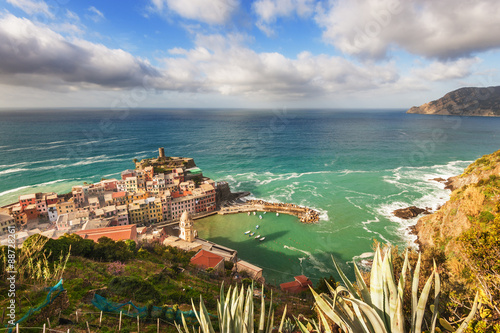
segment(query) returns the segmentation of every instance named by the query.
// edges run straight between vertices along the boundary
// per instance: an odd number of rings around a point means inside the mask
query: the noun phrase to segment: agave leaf
[[[421,254],[419,253],[418,259],[413,276],[412,287],[412,304],[411,319],[412,319],[411,323],[412,327],[411,331],[415,333],[415,325],[416,317],[418,302],[418,297],[417,293],[418,291],[419,277],[421,261]]]
[[[468,324],[474,317],[478,307],[479,293],[480,292],[477,292],[475,297],[473,306],[470,313],[469,314],[462,323],[459,327],[455,333],[462,333],[468,326]]]
[[[373,328],[370,322],[366,322],[364,319],[360,309],[359,310],[359,306],[355,303],[353,302],[350,304],[352,304],[354,311],[355,312],[360,325],[365,333],[370,333],[371,331],[368,327],[369,324],[372,330]]]
[[[435,272],[433,271],[429,277],[423,289],[419,299],[418,301],[416,317],[415,324],[415,328],[414,333],[421,333],[421,328],[425,310],[425,308],[430,291],[432,284]]]
[[[408,250],[406,250],[405,253],[405,257],[403,265],[398,284],[398,295],[402,297],[403,297],[404,293],[405,286],[406,280],[406,272],[408,268],[409,264],[408,255]]]
[[[448,331],[452,332],[453,330],[454,332],[454,327],[447,321],[443,318],[439,318],[439,322],[442,327]]]
[[[270,300],[268,316],[266,328],[266,332],[271,332],[274,320],[274,311],[272,305],[273,301],[273,297],[272,292],[271,290],[271,296]],[[264,294],[262,291],[262,298],[264,298]]]
[[[264,291],[264,286],[262,286],[261,303],[261,311],[260,316],[259,327],[258,329],[259,333],[263,333],[264,332],[265,318],[265,310]]]
[[[361,294],[362,298],[363,301],[369,305],[372,305],[372,303],[369,290],[365,283],[363,278],[355,262],[354,263],[354,268],[357,284]]]
[[[378,245],[375,253],[374,258],[370,275],[370,293],[373,306],[381,318],[383,316],[384,302],[383,280],[382,267],[381,268],[382,261],[380,252],[380,248]]]
[[[359,298],[357,294],[355,289],[352,284],[341,269],[337,264],[332,254],[332,260],[336,269],[340,276],[342,280],[351,294],[355,297]]]
[[[404,333],[404,323],[403,306],[403,302],[402,295],[398,294],[397,299],[395,312],[393,318],[392,316],[391,325],[391,332],[394,333]]]
[[[294,317],[298,326],[302,333],[311,333],[311,331],[306,328],[307,327],[303,325],[298,319]]]
[[[433,261],[435,276],[435,287],[434,285],[435,292],[435,296],[433,314],[432,320],[431,333],[435,333],[436,324],[439,313],[439,307],[438,309],[439,304],[440,288],[440,279],[439,275],[437,271],[437,267],[435,261]]]
[[[363,312],[363,313],[370,322],[373,328],[376,333],[387,333],[384,322],[383,321],[375,310],[371,307],[365,303],[359,300],[352,298],[348,299],[354,304],[358,305],[359,307]]]
[[[334,308],[328,305],[328,303],[321,297],[310,287],[310,289],[315,299],[317,305],[319,309],[319,311],[321,311],[334,322],[341,327],[345,327],[344,323],[334,310]]]
[[[283,324],[284,324],[286,316],[287,310],[287,306],[285,303],[285,306],[283,314],[280,325],[278,331],[280,333],[282,333]]]
[[[326,319],[322,311],[318,311],[321,322],[323,325],[324,329],[323,331],[327,333],[332,333],[332,332]],[[281,333],[281,330],[278,332]]]
[[[392,254],[389,248],[385,256],[383,266],[385,281],[386,288],[388,292],[386,295],[385,312],[385,317],[386,327],[389,331],[391,327],[391,321],[394,316],[396,312],[397,303],[398,299],[397,294],[398,294],[394,279],[394,275],[392,261]]]

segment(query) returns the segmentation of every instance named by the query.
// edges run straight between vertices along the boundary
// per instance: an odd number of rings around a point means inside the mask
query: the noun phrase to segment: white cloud
[[[320,6],[316,19],[319,25],[324,28],[323,39],[343,52],[365,58],[385,58],[393,47],[398,47],[415,54],[431,58],[446,59],[455,59],[472,55],[478,52],[500,47],[500,34],[494,33],[500,30],[500,21],[497,14],[500,10],[500,2],[493,0],[472,1],[468,0],[441,0],[437,1],[421,0],[406,1],[402,0],[362,0],[357,1],[341,0],[332,3],[328,8]]]
[[[424,68],[417,68],[412,70],[412,74],[418,77],[428,81],[443,81],[455,79],[462,79],[467,77],[473,74],[472,67],[482,61],[476,57],[474,58],[465,58],[459,59],[455,61],[435,61],[430,64]]]
[[[257,95],[273,99],[299,98],[329,94],[339,94],[351,91],[358,91],[374,89],[382,85],[392,84],[399,78],[392,64],[381,66],[358,66],[343,58],[324,55],[313,55],[307,52],[303,52],[294,59],[288,58],[278,52],[266,52],[258,53],[248,48],[243,45],[241,36],[235,35],[224,36],[218,35],[199,35],[195,42],[196,46],[189,50],[174,49],[171,53],[177,56],[163,59],[169,77],[172,81],[177,83],[182,89],[209,92],[214,90],[224,95]]]
[[[86,15],[86,17],[97,23],[105,19],[105,18],[104,14],[95,7],[93,5],[86,10],[90,13]]]
[[[314,12],[315,0],[257,0],[251,5],[258,18],[257,27],[267,35],[270,36],[274,34],[274,30],[271,28],[271,24],[281,17],[289,17],[295,15],[304,18],[309,16]]]
[[[210,24],[221,25],[229,21],[233,12],[237,9],[239,5],[238,0],[191,0],[187,1],[183,0],[151,0],[151,10],[164,13],[168,10],[186,19],[194,20]]]
[[[26,0],[7,0],[7,2],[14,6],[19,8],[25,12],[30,15],[42,14],[50,18],[54,19],[54,14],[50,10],[48,5],[42,0],[38,1]]]

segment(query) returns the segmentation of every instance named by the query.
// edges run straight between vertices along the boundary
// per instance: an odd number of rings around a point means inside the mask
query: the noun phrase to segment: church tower
[[[189,242],[193,242],[196,236],[196,232],[193,225],[193,220],[190,213],[188,211],[184,211],[180,219],[180,235],[179,237],[184,240]]]

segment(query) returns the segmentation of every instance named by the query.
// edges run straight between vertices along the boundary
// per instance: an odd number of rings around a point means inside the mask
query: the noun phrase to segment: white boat
[[[264,211],[263,214],[266,214],[266,211]]]
[[[261,236],[262,235],[259,235],[255,236],[255,239],[259,239]]]
[[[253,215],[256,215],[256,212],[254,210]]]
[[[263,218],[262,215],[259,215],[259,218],[262,219]]]
[[[279,213],[276,213],[276,216],[279,216]]]
[[[259,229],[260,225],[256,225],[256,229]]]
[[[247,215],[250,216],[251,214],[249,211]]]
[[[247,230],[249,231],[244,232],[245,235],[250,233],[251,231],[252,230]]]
[[[260,241],[264,241],[266,237],[263,237],[258,240]]]

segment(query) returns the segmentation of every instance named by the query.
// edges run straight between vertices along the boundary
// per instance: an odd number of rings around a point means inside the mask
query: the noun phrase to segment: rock
[[[409,207],[395,210],[393,213],[395,216],[400,218],[407,219],[413,218],[423,213],[427,214],[431,214],[428,208],[425,209],[419,208],[415,206],[411,206]]]
[[[443,178],[439,177],[437,178],[429,179],[430,181],[434,181],[442,183],[445,183],[447,180]]]
[[[466,116],[500,116],[500,86],[496,87],[487,87],[483,88],[467,87],[458,89],[447,94],[441,98],[422,105],[418,107],[412,107],[406,113],[445,115]]]

